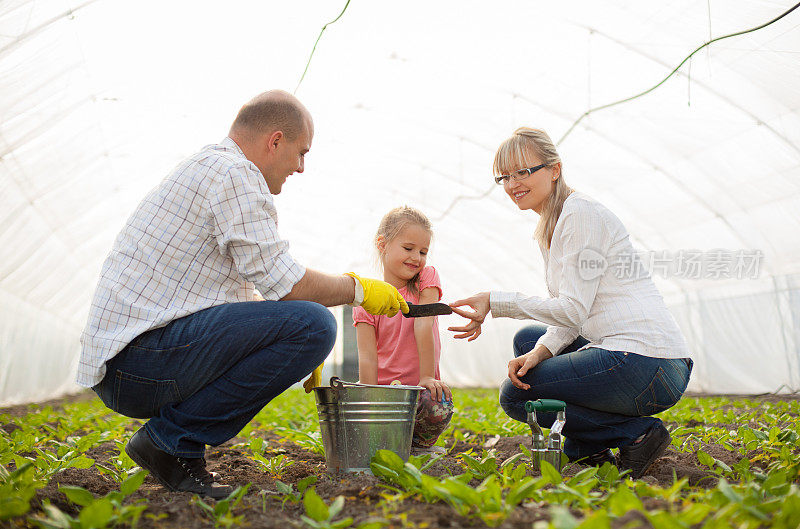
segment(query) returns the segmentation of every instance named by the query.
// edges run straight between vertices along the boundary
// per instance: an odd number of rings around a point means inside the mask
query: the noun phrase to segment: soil
[[[14,417],[21,417],[30,414],[33,410],[47,407],[58,408],[68,403],[81,402],[87,402],[97,397],[95,393],[86,389],[77,393],[55,399],[39,402],[32,404],[21,404],[8,407],[0,408],[0,414],[5,414]]]
[[[742,399],[744,398],[762,402],[773,403],[785,401],[793,401],[800,400],[800,393],[796,392],[790,393],[768,393],[753,395],[720,394],[705,394],[689,392],[684,393],[684,397],[721,397],[733,400]]]
[[[344,509],[337,518],[353,517],[355,526],[374,517],[394,520],[393,527],[404,526],[438,528],[461,527],[485,527],[479,519],[460,516],[445,503],[430,504],[414,497],[399,499],[387,504],[385,497],[392,493],[379,479],[366,473],[328,474],[324,457],[269,433],[265,439],[265,454],[268,458],[282,453],[291,463],[277,474],[269,474],[261,464],[246,457],[245,439],[235,438],[218,447],[207,450],[208,469],[222,475],[221,482],[235,486],[251,483],[248,491],[235,511],[236,516],[244,516],[244,525],[251,527],[285,529],[304,526],[299,518],[305,512],[302,502],[281,501],[285,497],[277,492],[276,480],[293,485],[308,476],[317,476],[316,491],[329,505],[338,495],[345,498]],[[128,498],[128,502],[143,501],[148,505],[137,526],[142,529],[163,528],[214,527],[214,521],[190,493],[170,493],[148,475],[141,488]],[[44,499],[71,515],[77,514],[75,508],[58,489],[61,485],[78,485],[99,496],[118,489],[118,483],[94,467],[87,469],[70,469],[57,473],[44,488],[37,491],[30,514],[41,513]],[[518,453],[520,443],[530,447],[530,436],[505,437],[469,435],[470,442],[448,442],[448,452],[425,472],[440,477],[465,473],[458,455],[471,450],[477,455],[491,448],[500,462]],[[682,453],[670,448],[641,479],[651,484],[668,487],[677,479],[685,478],[694,487],[714,488],[718,478],[697,460],[695,453]],[[535,521],[549,519],[549,505],[529,501],[519,506],[499,527],[529,529]],[[102,464],[117,455],[116,444],[106,441],[94,447],[86,454]],[[743,457],[718,445],[704,445],[703,451],[731,466]],[[614,521],[614,527],[651,527],[640,514],[632,512]],[[0,523],[0,527],[27,527],[32,523],[21,518]],[[646,508],[665,507],[665,499],[643,498]],[[566,477],[573,476],[585,467],[570,463],[561,472]],[[7,431],[15,426],[10,423],[0,426]],[[528,475],[535,476],[538,472],[528,469]],[[667,423],[669,429],[678,425]]]

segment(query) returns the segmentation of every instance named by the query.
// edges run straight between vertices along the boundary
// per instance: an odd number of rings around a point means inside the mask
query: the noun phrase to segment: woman
[[[693,364],[685,340],[647,272],[643,270],[623,224],[612,212],[586,195],[573,190],[564,183],[561,159],[547,133],[539,130],[520,128],[498,148],[494,162],[495,180],[521,210],[532,210],[541,216],[534,234],[544,257],[546,283],[551,297],[545,298],[508,292],[483,292],[451,304],[456,313],[473,321],[464,326],[448,329],[457,332],[456,338],[477,339],[486,316],[536,320],[548,324],[525,327],[516,334],[513,344],[515,358],[508,363],[508,378],[500,389],[500,404],[511,418],[526,422],[525,402],[545,397],[567,402],[564,451],[571,460],[597,465],[608,461],[630,470],[634,478],[641,477],[670,444],[671,437],[660,419],[650,416],[674,405],[686,389]],[[541,425],[550,426],[555,414],[542,414]],[[619,446],[618,460],[610,451]],[[457,308],[469,305],[474,311]]]

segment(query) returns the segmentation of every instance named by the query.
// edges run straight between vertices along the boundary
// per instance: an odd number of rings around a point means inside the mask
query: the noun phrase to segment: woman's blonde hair
[[[413,225],[417,225],[421,227],[429,233],[433,238],[433,233],[431,224],[428,218],[420,211],[414,208],[406,206],[391,209],[382,219],[374,239],[375,246],[379,253],[379,263],[383,268],[382,253],[380,250],[380,243],[388,244],[398,236],[406,226]],[[407,281],[406,287],[411,293],[418,294],[419,271],[416,275]]]
[[[499,147],[494,158],[493,169],[495,175],[509,174],[522,168],[528,168],[543,163],[550,167],[562,161],[551,139],[547,133],[541,130],[524,127],[519,127],[513,135],[502,143]],[[553,233],[565,200],[573,190],[563,180],[563,163],[558,177],[553,183],[552,191],[544,203],[534,236],[539,245],[549,250]],[[538,158],[542,162],[537,162],[534,158]]]

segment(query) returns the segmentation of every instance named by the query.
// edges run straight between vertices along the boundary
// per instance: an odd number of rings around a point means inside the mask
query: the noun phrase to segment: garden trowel
[[[409,313],[403,313],[403,316],[408,318],[425,317],[441,315],[447,315],[453,312],[449,305],[444,303],[416,304],[408,303],[409,309]]]

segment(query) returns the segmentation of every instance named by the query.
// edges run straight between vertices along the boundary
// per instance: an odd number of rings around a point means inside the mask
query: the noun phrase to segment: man
[[[288,176],[304,171],[304,157],[313,142],[313,124],[310,114],[296,98],[282,91],[267,91],[242,107],[225,139],[184,160],[140,204],[124,226],[104,264],[81,341],[82,347],[77,382],[93,389],[108,407],[126,416],[151,419],[130,439],[125,452],[169,489],[221,498],[232,492],[205,469],[205,445],[218,445],[236,435],[264,405],[322,363],[335,342],[336,322],[326,307],[355,302],[375,314],[392,314],[409,309],[396,289],[381,281],[360,278],[354,274],[333,276],[302,267],[288,254],[288,243],[279,237],[273,195],[280,193]],[[266,301],[253,301],[255,287]]]

